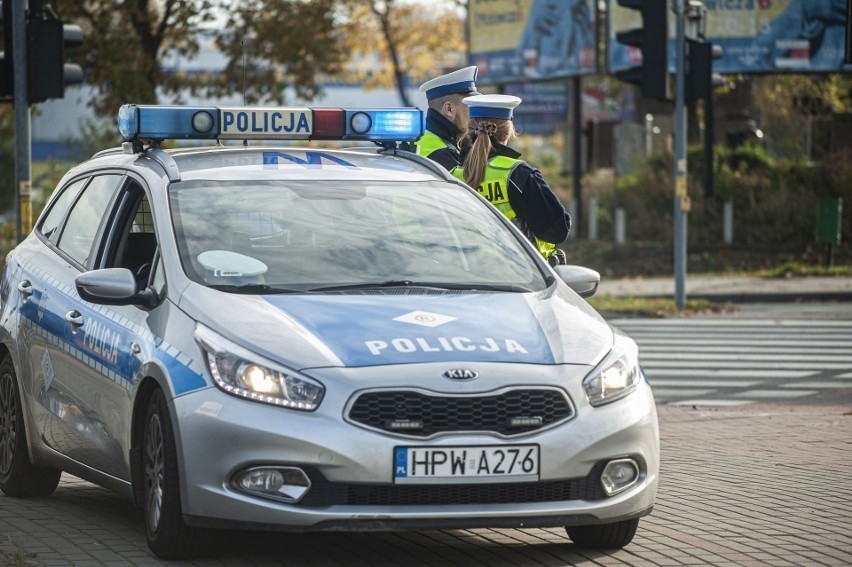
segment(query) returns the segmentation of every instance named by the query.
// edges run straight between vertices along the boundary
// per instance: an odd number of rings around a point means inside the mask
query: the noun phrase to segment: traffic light
[[[28,102],[32,104],[55,98],[64,98],[64,86],[82,83],[84,73],[79,65],[65,63],[65,49],[81,45],[83,41],[83,33],[80,26],[65,24],[61,21],[49,6],[45,6],[28,18],[27,29]]]
[[[636,28],[616,33],[616,42],[636,48],[641,52],[642,65],[614,72],[617,79],[640,86],[642,92],[645,97],[659,99],[668,99],[668,0],[617,0],[620,6],[641,11],[642,28]]]
[[[12,25],[11,4],[12,0],[7,0],[2,2],[2,14],[4,45],[3,44],[4,51],[0,53],[0,102],[10,100],[13,95],[13,84],[14,82],[12,61],[13,63],[12,49],[13,45],[12,34]]]
[[[721,75],[712,71],[712,63],[714,59],[719,59],[724,55],[721,46],[699,40],[686,39],[686,70],[685,101],[690,102],[700,99],[708,100],[712,95],[713,88],[722,84],[724,81]]]

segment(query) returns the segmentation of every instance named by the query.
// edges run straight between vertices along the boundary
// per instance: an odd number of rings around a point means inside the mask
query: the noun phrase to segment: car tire
[[[568,535],[576,546],[583,548],[612,549],[622,548],[631,542],[637,530],[639,518],[609,524],[578,526],[569,526],[565,528]]]
[[[179,559],[200,555],[204,531],[187,525],[182,519],[181,499],[177,455],[170,415],[162,391],[158,390],[152,395],[147,409],[144,426],[142,444],[142,457],[144,510],[147,538],[150,549],[161,559]]]
[[[10,355],[6,354],[0,362],[0,491],[11,497],[38,497],[51,495],[58,485],[61,474],[60,470],[50,468],[35,466],[30,462],[27,440],[23,417],[22,398],[19,392],[15,371]]]

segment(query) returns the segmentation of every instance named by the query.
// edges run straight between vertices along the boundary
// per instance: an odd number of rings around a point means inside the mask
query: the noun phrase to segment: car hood
[[[246,348],[297,370],[327,366],[354,367],[395,364],[457,361],[595,365],[610,351],[613,341],[613,330],[588,304],[562,283],[540,293],[506,293],[419,294],[414,292],[384,291],[337,294],[255,296],[230,294],[193,284],[182,297],[180,305],[193,319]]]

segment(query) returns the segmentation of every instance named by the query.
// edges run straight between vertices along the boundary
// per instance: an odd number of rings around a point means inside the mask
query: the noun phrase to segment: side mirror
[[[107,305],[135,305],[143,307],[152,307],[153,295],[149,290],[140,291],[137,287],[136,279],[131,271],[125,268],[107,268],[85,272],[78,275],[75,279],[76,288],[82,299],[93,303]]]
[[[559,265],[554,267],[556,274],[570,287],[579,295],[584,298],[590,297],[594,295],[600,282],[600,274],[596,271],[585,267],[573,265]]]

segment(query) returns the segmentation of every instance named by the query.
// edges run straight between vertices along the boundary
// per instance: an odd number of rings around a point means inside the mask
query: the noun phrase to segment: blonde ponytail
[[[485,118],[481,119],[470,119],[466,136],[471,146],[470,150],[463,164],[464,180],[470,186],[476,189],[483,182],[491,151],[494,143],[504,144],[516,136],[511,120],[499,120]]]

